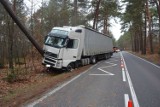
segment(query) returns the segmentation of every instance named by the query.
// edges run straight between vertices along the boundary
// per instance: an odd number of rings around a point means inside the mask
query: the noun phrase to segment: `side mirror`
[[[82,33],[82,29],[79,29],[75,30],[75,32],[80,33]]]

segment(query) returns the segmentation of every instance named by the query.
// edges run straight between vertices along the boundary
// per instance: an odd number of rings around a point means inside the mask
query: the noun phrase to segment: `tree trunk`
[[[93,24],[93,28],[94,30],[97,24],[99,12],[99,8],[101,0],[98,0],[97,3],[95,11]]]
[[[77,24],[77,16],[78,8],[78,4],[77,0],[74,0],[74,6],[73,19],[72,18],[73,24],[71,25],[76,26]]]
[[[11,27],[11,24],[10,20],[8,17],[8,48],[9,60],[8,58],[9,62],[9,68],[12,69],[13,69],[13,36],[12,32],[14,31],[13,27],[13,23]]]
[[[103,33],[106,34],[108,33],[108,18],[107,11],[105,16],[104,23],[104,28],[102,29],[104,29]]]
[[[146,13],[147,15],[146,6],[145,9],[145,24],[144,28],[145,32],[144,30],[144,35],[143,48],[143,54],[146,55],[146,41],[147,29],[147,20]]]
[[[8,23],[9,29],[8,34],[9,38],[8,41],[9,39],[8,43],[9,45],[7,46],[9,46],[8,50],[9,56],[9,67],[13,73],[14,66],[13,65],[13,42],[14,28],[14,23],[15,22],[11,21],[11,27],[10,24],[10,19],[8,19]],[[16,10],[16,0],[11,1],[13,2],[13,8],[12,6],[14,13]]]
[[[143,46],[143,31],[142,26],[139,27],[140,35],[140,46],[141,54],[143,54],[143,49],[144,51]]]
[[[33,0],[31,0],[31,35],[35,34],[34,33],[34,32],[33,22],[34,24],[33,20],[34,22],[33,17],[33,13],[34,15],[33,10]]]
[[[138,34],[139,36],[138,32],[139,33],[136,28],[135,33],[135,46],[136,52],[139,52],[139,41]]]
[[[159,47],[160,45],[160,0],[154,0],[154,1],[156,5],[158,14],[159,20]]]
[[[132,52],[134,52],[134,43],[133,34],[131,34],[131,38],[132,48]]]
[[[46,35],[45,34],[44,31],[45,33],[44,28],[44,4],[43,0],[42,1],[42,8],[41,6],[42,10],[41,19],[42,19],[41,22],[41,33],[42,37]]]
[[[150,53],[153,54],[154,53],[153,48],[152,36],[151,29],[151,16],[148,5],[148,2],[146,2],[147,9],[148,23],[149,28],[148,35],[149,33],[148,37],[149,35],[149,39]]]
[[[136,39],[136,35],[134,31],[134,37],[133,35],[134,41],[134,52],[138,51],[137,50],[137,46]]]

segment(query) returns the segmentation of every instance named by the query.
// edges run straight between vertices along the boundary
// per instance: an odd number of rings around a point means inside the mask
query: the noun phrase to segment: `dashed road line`
[[[123,82],[126,82],[126,78],[125,71],[123,69],[122,72]]]
[[[122,61],[123,60],[126,73],[127,79],[128,81],[131,94],[134,105],[134,107],[140,107],[136,94],[131,80],[127,67],[123,56],[121,52]]]
[[[124,99],[125,107],[128,107],[129,95],[128,94],[124,94]]]
[[[126,78],[124,66],[123,60],[121,60],[121,62],[122,74],[123,82],[126,82]]]

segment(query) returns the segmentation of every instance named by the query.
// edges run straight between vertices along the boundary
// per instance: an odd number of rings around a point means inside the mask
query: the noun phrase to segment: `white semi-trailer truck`
[[[65,68],[66,70],[70,71],[75,68],[82,65],[86,65],[92,63],[92,64],[96,63],[99,58],[103,58],[107,59],[107,58],[111,57],[111,56],[113,52],[113,48],[112,37],[105,35],[94,30],[83,26],[77,26],[73,27],[66,26],[62,27],[54,27],[51,31],[46,37],[43,49],[44,51],[44,57],[42,62],[46,67],[53,68],[61,69]]]

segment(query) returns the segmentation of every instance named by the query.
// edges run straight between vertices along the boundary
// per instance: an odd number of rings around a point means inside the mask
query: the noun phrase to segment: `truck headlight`
[[[47,68],[51,67],[51,65],[46,65]]]
[[[56,66],[56,67],[61,68],[61,64],[62,66],[61,62],[62,63],[61,61],[57,61]]]

